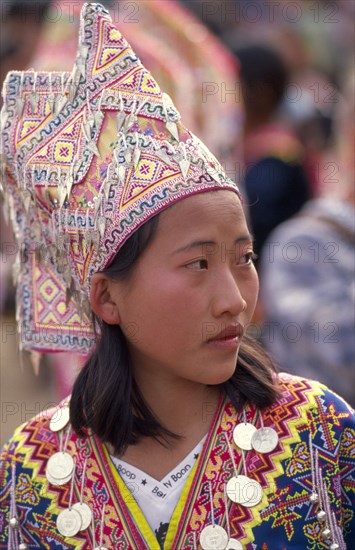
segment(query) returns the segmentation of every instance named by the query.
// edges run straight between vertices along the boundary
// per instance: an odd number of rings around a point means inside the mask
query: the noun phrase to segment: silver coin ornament
[[[69,422],[70,418],[69,405],[66,405],[56,410],[55,414],[53,416],[50,421],[50,427],[51,431],[56,432],[58,432],[62,430],[66,427]]]
[[[50,473],[47,470],[46,472],[46,477],[49,482],[53,485],[58,486],[62,486],[69,482],[72,478],[73,473],[69,475],[65,478],[59,479],[52,477]]]
[[[67,537],[71,537],[76,535],[81,529],[81,516],[77,510],[70,508],[64,510],[58,515],[56,524],[58,530],[63,536]]]
[[[243,499],[242,495],[244,486],[249,480],[248,476],[241,475],[236,476],[238,477],[234,476],[227,482],[226,488],[226,492],[229,499],[233,502],[240,504]]]
[[[71,476],[74,470],[74,461],[70,454],[60,451],[50,457],[48,461],[46,470],[51,478],[61,480]]]
[[[226,492],[229,499],[236,503],[249,508],[254,506],[260,503],[262,499],[263,493],[261,485],[256,481],[249,478],[243,475],[239,475],[238,477],[233,476],[228,482],[226,488]]]
[[[102,546],[98,546],[93,550],[108,550],[106,547]]]
[[[228,541],[228,536],[224,528],[220,526],[216,525],[210,525],[205,527],[202,531],[200,535],[200,543],[203,550],[223,550],[226,548]]]
[[[228,541],[227,546],[225,550],[243,550],[242,544],[237,540],[232,538],[231,537]]]
[[[83,531],[87,529],[90,525],[92,520],[92,513],[90,508],[86,503],[82,503],[78,502],[78,503],[73,504],[72,509],[76,510],[80,515],[82,521],[80,530]]]
[[[233,433],[233,438],[235,443],[240,449],[247,450],[252,450],[252,438],[253,434],[257,431],[255,426],[248,422],[242,422],[235,427]]]
[[[251,443],[254,450],[263,454],[272,452],[276,448],[278,444],[278,436],[276,432],[273,428],[269,427],[264,427],[257,429],[255,433],[253,434]]]
[[[20,543],[18,547],[19,550],[28,550],[28,545],[25,543]]]
[[[242,493],[242,500],[240,504],[245,507],[250,508],[257,505],[261,502],[263,495],[263,491],[261,485],[257,481],[248,478],[248,482],[244,485]]]

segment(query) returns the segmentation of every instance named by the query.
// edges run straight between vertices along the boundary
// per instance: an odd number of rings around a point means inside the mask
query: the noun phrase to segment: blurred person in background
[[[301,143],[291,125],[283,120],[280,111],[289,78],[287,67],[279,54],[270,48],[263,45],[254,45],[235,51],[240,64],[241,86],[245,110],[244,145],[245,173],[244,183],[251,225],[255,240],[255,251],[259,255],[270,232],[278,225],[297,213],[310,197],[310,185],[303,167],[304,150]]]
[[[335,57],[340,54],[329,43],[329,36],[320,29],[314,29],[315,25],[309,25],[309,21],[300,29],[281,27],[270,40],[270,44],[277,49],[289,68],[290,82],[280,110],[284,120],[293,127],[304,148],[304,158],[303,165],[310,182],[313,194],[317,194],[321,185],[320,174],[323,164],[323,154],[331,145],[334,134],[334,120],[339,88],[338,80],[341,76]]]
[[[298,215],[281,225],[269,236],[262,255],[260,275],[261,279],[261,300],[264,316],[264,333],[263,342],[282,368],[328,384],[355,407],[355,346],[354,341],[355,279],[354,258],[355,210],[353,148],[355,142],[354,121],[354,74],[353,69],[347,79],[344,95],[339,102],[335,126],[337,140],[334,147],[324,159],[324,165],[333,167],[332,177],[325,171],[321,177],[322,185],[316,198],[307,203]]]
[[[21,70],[30,66],[40,38],[40,34],[46,12],[52,0],[37,0],[33,2],[22,0],[0,0],[0,10],[1,14],[0,25],[0,83],[2,84],[6,75],[9,70]]]
[[[279,113],[297,135],[304,149],[302,163],[313,192],[318,193],[323,154],[332,141],[334,110],[337,101],[336,96],[349,56],[353,56],[354,46],[354,27],[355,3],[344,0],[336,2],[299,0],[295,2],[280,0],[276,2],[267,2],[263,0],[225,0],[206,2],[197,0],[187,3],[220,37],[233,52],[258,44],[271,48],[279,54],[286,64],[289,75],[289,81]]]

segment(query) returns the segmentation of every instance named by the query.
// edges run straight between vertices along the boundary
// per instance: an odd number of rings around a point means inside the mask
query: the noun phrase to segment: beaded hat
[[[196,193],[219,189],[230,189],[238,194],[238,187],[225,174],[220,164],[199,139],[184,127],[179,114],[169,96],[163,93],[112,21],[107,10],[99,4],[90,3],[82,6],[77,57],[72,72],[9,72],[4,85],[1,118],[2,177],[5,208],[12,223],[19,253],[16,268],[17,300],[17,318],[22,349],[42,351],[67,351],[88,352],[95,343],[88,298],[92,274],[108,266],[120,248],[135,230],[151,218],[176,202]]]

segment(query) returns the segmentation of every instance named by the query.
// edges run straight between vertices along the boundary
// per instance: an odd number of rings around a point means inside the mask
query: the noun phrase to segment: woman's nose
[[[221,276],[216,279],[213,305],[213,313],[215,317],[219,317],[225,314],[235,317],[237,316],[246,309],[247,305],[237,281],[234,275],[229,271],[222,276]]]

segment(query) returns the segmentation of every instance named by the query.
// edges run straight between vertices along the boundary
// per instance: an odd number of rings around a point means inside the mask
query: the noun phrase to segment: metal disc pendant
[[[74,463],[73,458],[69,454],[65,452],[59,451],[50,457],[48,461],[46,470],[49,474],[51,478],[60,480],[66,478],[72,474],[74,470]]]
[[[262,489],[260,485],[257,481],[251,479],[244,475],[240,475],[237,477],[232,477],[228,482],[226,488],[227,495],[229,499],[236,503],[240,504],[246,507],[251,507],[257,505],[262,499]]]
[[[92,513],[90,508],[86,503],[82,503],[78,502],[71,507],[79,513],[81,517],[82,522],[80,531],[86,530],[90,525],[92,520]]]
[[[263,492],[261,485],[256,481],[248,478],[248,482],[244,484],[242,491],[242,500],[240,503],[242,506],[250,508],[259,504],[262,500]]]
[[[232,538],[230,538],[228,542],[227,546],[225,550],[243,550],[242,544],[237,540]]]
[[[228,541],[228,536],[224,528],[220,526],[216,525],[209,525],[203,529],[200,535],[200,543],[203,550],[223,550],[226,548]]]
[[[277,447],[278,443],[278,436],[276,432],[273,428],[269,427],[264,427],[257,430],[252,437],[252,446],[255,451],[262,453],[269,453],[273,451]]]
[[[256,432],[256,428],[252,423],[244,422],[237,425],[234,429],[233,434],[233,438],[235,443],[240,449],[247,450],[252,450],[252,435]]]
[[[51,431],[56,432],[61,431],[69,423],[70,417],[69,409],[69,405],[67,405],[63,407],[58,409],[53,416],[50,421],[50,427]]]
[[[66,537],[71,537],[76,535],[81,529],[81,516],[78,511],[77,511],[72,508],[70,510],[69,508],[64,510],[58,515],[56,524],[59,532]]]
[[[62,486],[69,482],[72,478],[72,473],[66,477],[61,479],[58,479],[51,476],[47,470],[46,472],[46,477],[49,482],[53,485],[58,486]]]
[[[236,503],[240,503],[243,499],[242,495],[244,486],[249,480],[249,478],[243,475],[238,475],[237,477],[233,476],[227,483],[226,487],[226,491],[228,498],[232,501]]]

